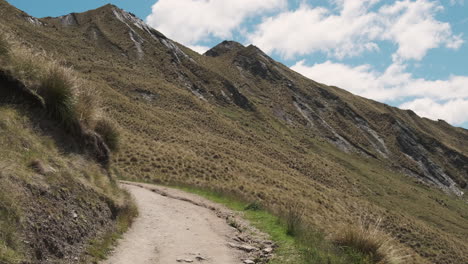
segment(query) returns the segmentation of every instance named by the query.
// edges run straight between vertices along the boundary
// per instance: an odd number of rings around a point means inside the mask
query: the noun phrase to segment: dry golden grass
[[[63,154],[52,137],[35,127],[29,118],[25,117],[23,111],[8,105],[0,105],[0,114],[2,118],[0,122],[0,164],[0,263],[21,263],[28,262],[34,254],[29,251],[30,247],[23,243],[25,233],[29,232],[31,215],[35,208],[31,209],[30,201],[38,199],[43,202],[38,205],[42,210],[53,212],[68,212],[66,205],[83,203],[83,208],[92,207],[98,204],[111,204],[117,218],[114,222],[100,232],[95,233],[94,236],[114,236],[114,232],[121,233],[129,226],[137,210],[129,198],[119,188],[113,176],[104,171],[102,167],[89,159],[77,154]],[[67,190],[68,195],[59,199],[65,199],[64,203],[51,208],[47,197],[55,194],[52,190],[56,189]],[[30,190],[34,186],[40,186],[48,190],[46,196],[34,196],[37,194]],[[82,225],[86,228],[94,220],[89,218]],[[51,217],[64,217],[51,212]],[[100,197],[104,200],[93,200],[93,197]],[[101,245],[101,250],[106,250],[105,245]],[[27,235],[33,236],[32,232]]]
[[[300,234],[300,233],[304,231],[304,221],[305,209],[304,205],[299,202],[295,201],[286,204],[286,208],[284,212],[283,213],[283,218],[285,219],[286,225],[286,233],[291,236],[296,236]]]
[[[373,221],[369,218],[364,216],[360,218],[360,220],[351,224],[342,224],[333,238],[333,242],[344,249],[358,252],[366,256],[368,256],[372,263],[383,264],[398,264],[405,263],[409,256],[390,236],[383,232],[380,226],[382,219],[380,218]]]
[[[60,62],[50,58],[45,52],[37,52],[21,44],[13,38],[9,37],[0,39],[0,45],[7,47],[9,51],[8,56],[0,54],[5,62],[0,67],[9,72],[9,74],[26,85],[31,91],[38,94],[44,101],[47,110],[50,115],[70,132],[78,135],[83,128],[92,129],[98,128],[109,145],[110,149],[117,149],[118,145],[118,135],[117,125],[108,118],[103,115],[100,107],[100,94],[98,89],[92,87],[90,83],[79,77],[73,69],[62,66]]]
[[[6,39],[4,34],[1,34],[0,37],[0,56],[7,56],[10,50],[10,48],[9,44]]]
[[[250,201],[260,201],[264,206],[287,209],[287,202],[293,198],[304,204],[304,219],[313,226],[330,233],[336,230],[330,223],[348,223],[356,217],[355,205],[366,206],[386,219],[381,228],[396,238],[415,255],[414,263],[463,263],[468,261],[468,232],[465,228],[468,209],[466,202],[421,184],[389,167],[388,160],[380,160],[342,152],[312,131],[290,103],[291,94],[284,87],[284,82],[273,83],[250,76],[231,63],[230,58],[207,58],[184,49],[196,61],[197,65],[179,65],[174,63],[170,53],[158,42],[148,37],[144,59],[132,60],[132,42],[112,15],[105,16],[104,9],[81,15],[82,21],[92,21],[106,37],[96,41],[91,38],[84,40],[80,26],[73,28],[27,27],[19,22],[11,26],[31,42],[60,55],[100,90],[105,105],[104,112],[116,120],[121,128],[121,151],[113,156],[114,168],[119,170],[123,178],[157,183],[190,185],[230,193],[240,194]],[[384,131],[384,141],[390,146],[398,146],[385,131],[390,131],[387,123],[380,120],[383,115],[401,117],[411,127],[429,127],[429,131],[439,131],[442,138],[466,152],[463,141],[452,141],[454,137],[445,135],[435,122],[422,120],[414,126],[404,112],[398,112],[387,107],[316,83],[288,72],[283,67],[287,78],[294,81],[299,91],[317,100],[323,96],[315,92],[317,87],[336,93],[343,101],[342,106],[348,105],[364,118],[373,121],[375,130]],[[256,105],[256,113],[250,113],[231,105],[218,103],[209,96],[210,92],[219,93],[219,75],[240,87],[242,92]],[[356,142],[372,152],[371,146],[365,144],[363,133],[357,133],[352,119],[344,120],[337,111],[325,109],[323,117],[341,134],[349,136],[350,141]],[[208,102],[197,99],[177,77],[179,73],[187,76],[201,88],[208,90]],[[285,123],[271,113],[276,107],[289,114],[292,124]],[[154,97],[148,101],[137,89],[151,93]],[[440,200],[446,201],[447,206],[441,205]],[[114,45],[100,45],[104,43],[118,43]]]
[[[41,78],[38,93],[44,99],[48,112],[57,120],[69,130],[72,130],[73,126],[77,126],[79,127],[77,114],[75,110],[75,93],[76,87],[75,85],[76,81],[70,69],[68,69],[61,67],[56,64],[52,64],[48,68],[46,72]]]
[[[118,151],[120,142],[119,144],[120,136],[119,129],[115,123],[111,120],[107,118],[102,118],[96,122],[95,129],[95,130],[98,134],[102,136],[104,141],[107,145],[112,151]]]
[[[49,222],[36,212],[38,207],[45,212],[53,212],[48,217],[55,217],[62,221],[71,204],[75,204],[79,208],[101,206],[101,220],[110,223],[91,236],[81,238],[82,245],[86,245],[89,239],[101,236],[113,236],[124,231],[130,224],[136,213],[136,209],[131,200],[117,185],[114,178],[98,164],[78,154],[70,152],[79,140],[75,139],[73,129],[94,129],[98,118],[103,118],[99,111],[98,92],[72,70],[49,58],[45,52],[35,52],[10,38],[4,42],[2,37],[0,45],[6,44],[10,52],[0,54],[0,69],[25,85],[27,89],[37,93],[45,103],[46,111],[52,119],[47,118],[40,109],[31,108],[26,101],[19,98],[13,105],[8,101],[0,102],[0,171],[0,263],[35,263],[33,249],[38,243],[32,246],[24,244],[24,237],[32,238],[37,234],[32,231],[31,220],[45,223]],[[77,221],[82,221],[80,229],[83,234],[97,227],[89,225],[98,218],[83,214]],[[116,143],[118,134],[113,134],[109,124],[106,133]],[[105,219],[106,209],[115,211],[111,217]],[[66,192],[65,196],[57,196],[56,188]],[[40,196],[34,188],[46,188]],[[39,201],[37,207],[33,208],[31,201]],[[55,204],[55,200],[64,199],[63,204]],[[48,254],[47,249],[41,248],[44,254]],[[102,250],[111,245],[101,245]],[[73,227],[69,229],[64,231],[74,232]],[[65,237],[56,237],[57,242]],[[59,227],[48,226],[52,229]],[[107,125],[112,121],[105,121]],[[63,126],[56,126],[57,122]]]
[[[88,82],[80,78],[76,78],[75,88],[75,99],[76,97],[74,108],[79,121],[81,123],[90,128],[94,128],[99,120],[103,120],[107,118],[102,114],[101,105],[101,96],[99,90],[94,87]]]

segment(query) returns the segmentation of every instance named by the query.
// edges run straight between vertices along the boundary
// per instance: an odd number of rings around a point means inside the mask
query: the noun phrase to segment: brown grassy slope
[[[0,259],[0,263],[90,263],[95,256],[87,250],[91,243],[99,245],[102,237],[118,233],[131,219],[131,214],[122,218],[122,213],[127,213],[131,200],[118,188],[114,179],[94,160],[95,156],[90,151],[86,135],[91,135],[90,128],[91,117],[87,115],[93,107],[90,101],[82,100],[87,98],[83,87],[75,87],[79,81],[73,77],[71,71],[46,58],[45,54],[36,54],[14,41],[0,24],[0,46],[8,48],[0,52]],[[80,126],[79,134],[68,126],[73,123]],[[85,103],[87,110],[83,110]]]
[[[86,262],[86,248],[90,241],[115,229],[115,218],[118,212],[119,206],[123,204],[121,192],[109,178],[99,165],[79,155],[70,153],[64,154],[53,137],[49,136],[50,129],[43,130],[38,127],[47,125],[38,123],[24,111],[24,106],[16,106],[1,104],[0,109],[0,142],[2,146],[0,153],[0,222],[1,226],[0,237],[0,263],[51,263],[64,262],[71,263]]]
[[[467,206],[463,199],[448,195],[400,173],[405,166],[415,174],[422,173],[398,148],[394,124],[396,120],[411,128],[418,135],[430,135],[449,148],[466,156],[466,130],[453,128],[441,123],[417,118],[398,110],[351,95],[341,90],[313,82],[276,64],[272,64],[276,72],[266,72],[263,78],[244,69],[240,71],[235,62],[248,68],[235,53],[215,58],[201,56],[183,47],[178,47],[191,58],[185,58],[178,50],[163,44],[164,38],[153,32],[153,37],[147,32],[127,23],[142,39],[143,56],[138,54],[137,46],[129,37],[130,29],[115,17],[112,5],[88,13],[75,15],[77,24],[64,26],[55,19],[40,20],[48,26],[35,26],[21,19],[7,24],[28,42],[58,55],[88,78],[102,92],[107,112],[122,126],[123,140],[120,153],[114,157],[114,170],[126,178],[165,183],[182,183],[234,193],[252,200],[258,200],[270,207],[284,208],[289,201],[297,200],[305,204],[307,220],[327,231],[333,231],[336,224],[354,221],[363,211],[385,217],[384,226],[386,231],[416,253],[414,263],[463,263],[468,261],[467,248]],[[383,137],[392,156],[387,159],[379,154],[376,141],[357,127],[352,112],[356,113]],[[347,153],[336,147],[337,134],[353,143]],[[447,161],[452,175],[466,181],[466,172]],[[308,120],[294,107],[294,102],[302,103],[304,109],[311,109]],[[240,53],[245,58],[259,53],[253,46]],[[432,159],[443,165],[441,155],[428,151]],[[323,124],[313,122],[318,116],[335,130],[335,134]]]

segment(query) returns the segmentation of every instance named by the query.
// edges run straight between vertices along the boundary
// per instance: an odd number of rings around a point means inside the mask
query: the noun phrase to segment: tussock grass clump
[[[296,236],[300,234],[303,230],[304,224],[303,219],[305,211],[305,209],[304,205],[298,202],[292,202],[287,204],[283,214],[284,219],[285,219],[287,231],[287,235],[294,236]]]
[[[396,264],[403,263],[407,256],[404,255],[401,249],[394,245],[395,243],[392,238],[383,232],[380,228],[381,219],[380,217],[377,221],[363,220],[359,221],[355,224],[343,225],[333,239],[334,243],[346,250],[357,252],[367,256],[372,263],[385,264]]]
[[[259,211],[263,209],[263,208],[262,204],[258,201],[254,201],[254,202],[248,204],[244,209],[245,210]]]
[[[116,124],[112,121],[106,118],[97,121],[95,128],[95,130],[98,134],[102,136],[103,139],[107,146],[113,151],[117,151],[119,148],[119,140],[120,134]]]
[[[54,61],[50,61],[46,59],[46,55],[39,52],[35,52],[30,49],[19,44],[15,42],[9,42],[10,50],[6,59],[6,63],[2,67],[9,71],[12,76],[26,85],[32,89],[36,90],[35,87],[37,87],[43,75],[45,75],[47,71],[51,64],[55,63]]]
[[[3,62],[0,66],[0,70],[4,71],[14,79],[21,83],[29,93],[34,94],[45,108],[50,117],[61,125],[66,132],[84,141],[83,136],[90,135],[89,130],[97,129],[97,131],[111,150],[117,150],[119,134],[116,125],[108,119],[99,120],[100,116],[100,95],[96,88],[88,82],[77,76],[76,72],[70,68],[62,66],[60,62],[49,58],[44,52],[36,52],[25,46],[19,43],[12,38],[2,38],[0,41],[0,46],[6,45],[7,47],[11,47],[8,57],[3,57]],[[17,91],[10,91],[13,94]]]
[[[82,126],[90,128],[94,126],[99,115],[99,93],[89,85],[89,83],[78,77],[72,69],[62,66],[60,62],[52,59],[48,55],[43,52],[37,52],[21,44],[13,38],[5,38],[3,32],[0,32],[2,36],[0,39],[0,57],[8,51],[8,56],[3,56],[4,62],[0,65],[0,69],[7,71],[13,77],[21,82],[34,93],[38,93],[44,101],[46,107],[49,114],[68,129],[74,129],[70,132]]]
[[[74,92],[75,86],[75,79],[69,69],[64,68],[54,64],[49,66],[48,70],[41,80],[38,92],[44,99],[48,112],[57,120],[68,128],[72,127],[78,119],[75,109],[75,96]]]
[[[76,85],[75,94],[75,109],[79,122],[86,126],[91,128],[95,126],[97,121],[100,117],[100,113],[101,111],[99,107],[101,103],[100,98],[100,93],[92,86],[88,83],[78,78],[75,78]]]

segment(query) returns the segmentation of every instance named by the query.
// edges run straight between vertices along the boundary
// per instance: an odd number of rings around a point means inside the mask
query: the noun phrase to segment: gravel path
[[[238,237],[238,231],[227,224],[226,220],[219,217],[214,208],[200,206],[209,202],[200,197],[177,190],[154,186],[155,185],[123,183],[122,186],[128,190],[135,198],[140,214],[130,229],[119,242],[118,246],[107,260],[103,264],[143,264],[202,263],[233,264],[240,264],[246,261],[244,252],[232,246],[233,238]]]

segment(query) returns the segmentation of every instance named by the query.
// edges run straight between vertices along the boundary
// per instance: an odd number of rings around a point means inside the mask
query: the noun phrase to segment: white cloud
[[[246,18],[259,15],[265,12],[279,9],[286,6],[287,0],[158,0],[152,7],[152,13],[146,19],[147,23],[175,40],[185,44],[195,44],[205,38],[212,36],[220,38],[231,38],[232,32],[237,29]]]
[[[391,102],[413,110],[419,114],[427,117],[444,119],[454,124],[468,122],[467,108],[468,98],[468,76],[451,76],[444,80],[433,81],[414,77],[405,66],[409,60],[422,60],[431,49],[443,47],[450,49],[458,49],[464,44],[463,35],[454,34],[450,24],[437,19],[437,15],[445,10],[443,5],[464,5],[464,0],[441,1],[437,0],[396,0],[392,1],[374,0],[331,0],[329,7],[312,6],[313,1],[296,1],[302,3],[294,10],[287,10],[288,0],[159,0],[152,6],[152,13],[146,19],[149,24],[168,36],[200,53],[204,53],[209,48],[199,44],[214,39],[230,39],[234,36],[242,36],[268,53],[274,53],[289,59],[321,52],[332,58],[339,59],[361,55],[366,52],[381,52],[380,47],[384,42],[396,45],[394,53],[380,54],[384,56],[392,56],[394,62],[383,72],[375,71],[371,65],[350,66],[329,61],[309,66],[303,59],[291,68],[315,80],[344,88],[358,95],[381,101]],[[246,26],[254,18],[262,18],[260,24],[254,25],[254,30]]]
[[[379,12],[381,18],[380,21],[383,24],[385,29],[382,38],[394,42],[398,44],[398,49],[393,58],[402,60],[410,59],[421,60],[429,50],[444,45],[448,48],[457,49],[462,45],[463,41],[460,36],[453,35],[450,24],[441,22],[435,19],[435,15],[444,8],[436,2],[425,0],[412,1],[407,0],[395,2],[395,4],[382,7]]]
[[[436,20],[435,15],[444,9],[438,2],[429,0],[409,0],[397,1],[391,5],[386,5],[375,11],[370,11],[381,0],[365,0],[361,1],[347,0],[335,0],[334,2],[338,8],[338,14],[333,13],[333,10],[320,7],[313,7],[304,3],[297,9],[283,12],[275,16],[265,19],[249,37],[250,41],[267,52],[275,52],[286,58],[291,58],[320,51],[339,59],[358,55],[366,51],[378,51],[378,41],[389,41],[398,45],[398,49],[394,55],[394,60],[422,59],[430,49],[436,48],[444,45],[448,48],[457,49],[464,43],[460,35],[453,35],[450,24]]]
[[[249,40],[266,52],[276,52],[286,58],[290,58],[300,55],[304,55],[319,51],[325,52],[332,56],[340,58],[357,55],[367,50],[375,50],[377,46],[371,39],[376,39],[381,32],[381,29],[374,26],[376,19],[376,14],[366,13],[366,6],[370,5],[372,1],[341,1],[340,5],[342,10],[340,15],[333,15],[330,10],[320,7],[312,7],[303,3],[297,10],[284,12],[276,16],[264,20],[258,27],[256,31],[249,36]]]
[[[468,76],[452,76],[446,80],[437,80],[433,81],[420,78],[415,78],[412,74],[407,72],[405,66],[401,64],[395,63],[390,66],[383,72],[374,71],[370,65],[362,65],[354,67],[339,63],[328,62],[307,66],[304,61],[300,61],[290,68],[314,80],[331,85],[335,85],[358,95],[380,101],[395,102],[407,101],[400,106],[411,109],[423,116],[434,119],[443,119],[454,124],[461,124],[468,121],[468,110],[466,107],[468,103]],[[414,99],[410,102],[407,102],[409,97]]]
[[[450,0],[450,5],[453,5],[451,6],[459,4],[460,5],[464,5],[464,0]]]
[[[405,109],[410,109],[414,111],[419,115],[433,119],[441,119],[446,121],[452,124],[459,125],[468,122],[468,99],[457,99],[444,102],[437,102],[429,98],[420,98],[400,105],[400,108]]]

